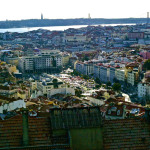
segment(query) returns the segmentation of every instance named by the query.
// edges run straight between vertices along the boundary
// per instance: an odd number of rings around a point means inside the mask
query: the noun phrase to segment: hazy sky
[[[45,18],[51,19],[60,18],[86,18],[88,17],[88,13],[90,13],[91,17],[94,18],[118,18],[137,17],[135,18],[142,17],[146,17],[146,12],[150,12],[150,0],[1,0],[0,3],[0,20],[6,20],[6,19],[10,20],[31,19],[39,19],[42,12]]]

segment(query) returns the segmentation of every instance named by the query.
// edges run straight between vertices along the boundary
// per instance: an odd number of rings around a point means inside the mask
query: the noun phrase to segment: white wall
[[[87,100],[91,100],[89,101],[95,104],[100,106],[105,104],[106,103],[102,100],[91,97],[87,97]]]
[[[61,94],[68,94],[75,95],[75,91],[74,88],[61,88],[57,89],[50,89],[52,90],[48,91],[47,96],[50,97],[53,95],[58,94],[58,93]]]
[[[7,104],[2,104],[0,107],[0,113],[3,113],[4,110],[9,111],[10,111],[20,108],[26,108],[26,106],[24,100],[18,100],[11,102]]]

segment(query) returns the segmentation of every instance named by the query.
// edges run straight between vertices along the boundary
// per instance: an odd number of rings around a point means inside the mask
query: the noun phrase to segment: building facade
[[[62,60],[62,56],[60,54],[56,53],[41,53],[41,54],[36,56],[20,57],[19,60],[19,68],[23,73],[40,72],[50,72],[54,70],[60,69],[61,68],[63,64]]]

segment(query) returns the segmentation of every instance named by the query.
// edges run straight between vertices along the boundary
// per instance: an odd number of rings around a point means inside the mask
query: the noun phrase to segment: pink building
[[[128,38],[131,39],[143,39],[144,37],[144,33],[142,32],[132,32],[128,33]]]
[[[144,51],[140,52],[140,55],[145,59],[150,59],[150,51]]]

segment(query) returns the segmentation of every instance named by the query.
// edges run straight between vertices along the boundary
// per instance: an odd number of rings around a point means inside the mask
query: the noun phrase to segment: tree
[[[118,81],[115,77],[113,80],[114,83],[120,83],[119,80]]]
[[[71,75],[80,76],[81,76],[81,73],[80,73],[75,70],[74,69],[72,73],[71,74]]]
[[[75,92],[75,94],[77,97],[81,97],[82,91],[80,89],[76,89]]]
[[[85,55],[84,58],[85,61],[88,61],[89,59],[89,57]]]
[[[53,67],[56,67],[56,61],[54,56],[52,56],[52,63]]]
[[[100,84],[96,84],[95,88],[98,89],[102,86]]]
[[[115,91],[119,92],[121,89],[121,84],[119,83],[114,83],[112,87],[114,91]]]
[[[95,81],[96,83],[101,85],[101,82],[99,78],[96,78]]]
[[[89,76],[87,75],[83,75],[84,80],[85,79],[89,79]]]
[[[144,69],[146,70],[150,70],[150,59],[149,59],[147,60],[146,60],[143,66]]]
[[[110,86],[111,86],[111,82],[109,80],[106,84],[107,88]]]
[[[150,104],[150,97],[146,91],[145,99],[144,97],[145,101],[146,99],[146,104]]]
[[[54,88],[58,88],[58,80],[57,79],[53,79],[53,84]]]

